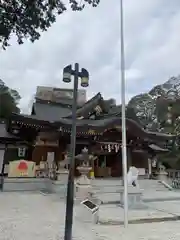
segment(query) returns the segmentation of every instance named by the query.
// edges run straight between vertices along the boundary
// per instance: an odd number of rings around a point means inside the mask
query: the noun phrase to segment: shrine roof
[[[77,132],[80,131],[84,133],[87,132],[92,133],[93,135],[97,134],[101,134],[111,129],[116,128],[121,128],[121,118],[119,117],[114,117],[112,118],[100,120],[77,120],[76,125],[77,123]],[[126,118],[126,126],[128,133],[129,131],[132,136],[137,136],[145,140],[149,140],[150,139],[160,141],[171,139],[176,136],[174,136],[167,134],[147,131],[141,127],[138,123],[131,119]],[[55,124],[59,125],[59,128],[61,132],[64,128],[67,131],[71,132],[72,120],[70,119],[61,119],[60,121],[55,123]]]
[[[12,134],[8,133],[6,128],[6,124],[7,123],[3,122],[4,123],[0,122],[0,139],[13,139],[11,140],[15,139],[14,140],[20,139]]]
[[[106,132],[112,129],[116,129],[121,131],[121,117],[117,116],[109,118],[96,120],[88,119],[78,119],[76,120],[77,132],[83,135],[103,135],[105,131]],[[68,118],[59,118],[58,121],[41,119],[34,115],[30,115],[12,114],[11,118],[11,122],[15,121],[19,124],[23,125],[27,125],[31,127],[44,128],[48,127],[59,130],[61,132],[71,132],[72,123],[72,119]],[[132,119],[126,118],[126,128],[130,135],[138,137],[146,141],[147,140],[148,141],[149,139],[157,141],[162,141],[171,139],[175,137],[175,136],[168,134],[156,132],[152,132],[145,130],[142,126]]]
[[[158,152],[169,152],[169,151],[166,147],[166,149],[159,146],[155,144],[150,144],[148,147],[152,149],[153,151]]]
[[[76,129],[81,128],[83,132],[93,130],[98,133],[99,133],[110,130],[110,129],[117,128],[117,129],[121,127],[121,118],[119,117],[114,117],[105,119],[97,120],[83,120],[85,119],[79,120],[77,119],[76,123],[78,128]],[[127,131],[131,132],[129,133],[135,136],[139,136],[140,138],[147,139],[161,140],[170,139],[174,137],[176,137],[169,134],[167,134],[156,132],[152,132],[148,131],[143,128],[135,121],[131,119],[127,118],[126,119],[126,125]],[[71,119],[61,119],[60,121],[55,124],[59,124],[59,126],[63,128],[64,127],[69,128],[69,131],[71,131],[72,121]]]
[[[31,118],[43,121],[48,121],[52,122],[54,121],[58,121],[63,118],[68,118],[69,120],[72,116],[72,103],[69,101],[64,100],[64,102],[60,102],[56,103],[48,101],[40,100],[36,99],[36,101],[33,105]],[[117,117],[121,117],[121,106],[114,105],[112,106],[110,105],[109,100],[104,100],[101,95],[102,94],[98,93],[92,98],[88,101],[82,106],[77,108],[77,118],[81,118],[82,120],[87,119],[89,119],[89,114],[94,112],[97,105],[98,106],[103,110],[102,112],[98,117],[99,120],[103,120],[112,118]],[[133,109],[131,108],[127,108],[126,111],[126,117],[133,120],[143,127],[135,113]]]
[[[68,98],[62,98],[57,101],[59,102],[48,100],[44,100],[37,97],[35,97],[36,102],[40,102],[43,103],[41,102],[48,103],[49,102],[50,103],[58,105],[62,105],[67,106],[67,105],[72,106],[73,104],[73,100]]]
[[[121,117],[121,106],[111,106],[113,107],[109,108],[109,110],[107,114],[104,114],[99,117],[99,119],[104,119],[114,117]],[[144,127],[141,122],[136,115],[133,108],[129,107],[127,107],[126,110],[126,118],[133,120],[137,123],[143,128]]]
[[[58,121],[60,118],[65,117],[71,113],[71,106],[66,104],[55,104],[50,102],[44,101],[38,101],[33,104],[32,114],[32,118],[35,118],[40,120],[51,121]]]
[[[100,93],[97,94],[85,103],[83,106],[78,109],[77,108],[76,116],[79,117],[84,117],[84,118],[88,117],[90,112],[98,105],[99,105],[103,108],[105,108],[104,100],[103,99]],[[73,115],[71,114],[67,117],[71,117]]]
[[[53,102],[36,99],[36,101],[33,105],[32,111],[32,115],[36,116],[37,119],[53,121],[57,121],[61,118],[67,118],[65,117],[71,118],[72,116],[72,101],[71,99],[63,100],[63,98],[61,102],[55,103]],[[105,109],[105,105],[102,97],[100,93],[98,93],[92,98],[84,104],[80,106],[81,105],[78,106],[77,113],[77,117],[81,117],[86,118],[89,116],[89,112],[90,112],[98,105],[102,106],[100,107],[104,109]]]

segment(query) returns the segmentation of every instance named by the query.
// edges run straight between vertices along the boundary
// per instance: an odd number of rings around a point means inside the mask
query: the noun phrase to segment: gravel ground
[[[64,231],[64,211],[65,205],[56,195],[49,195],[45,196],[37,193],[1,193],[0,198],[0,211],[1,215],[0,224],[0,240],[58,240],[63,239]],[[151,240],[180,240],[180,222],[153,223],[149,224],[130,225],[127,231],[121,226],[107,226],[97,225],[91,226],[84,223],[80,223],[75,219],[73,229],[73,235],[75,240],[115,240],[119,239],[124,240],[138,240],[142,239]]]

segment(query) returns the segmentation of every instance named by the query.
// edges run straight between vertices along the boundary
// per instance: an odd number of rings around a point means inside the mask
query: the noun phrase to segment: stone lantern
[[[89,180],[88,175],[92,168],[90,165],[91,160],[92,162],[93,157],[94,156],[90,155],[88,149],[85,147],[86,148],[82,149],[81,154],[77,155],[76,157],[77,161],[78,159],[79,165],[77,168],[77,169],[80,173],[81,175],[78,180],[78,182],[81,182],[81,184],[85,184],[90,183],[90,178]]]
[[[159,180],[163,182],[167,183],[168,179],[168,173],[166,171],[166,167],[165,169],[164,165],[160,162],[159,161],[157,174],[158,180]]]
[[[76,157],[77,161],[78,159],[79,165],[77,168],[77,169],[81,174],[81,176],[77,179],[76,184],[76,197],[81,199],[84,200],[85,198],[89,198],[92,194],[92,190],[91,181],[88,177],[88,175],[92,168],[90,165],[90,163],[93,159],[93,155],[90,155],[88,149],[85,147],[86,148],[82,149],[81,154],[77,155]]]

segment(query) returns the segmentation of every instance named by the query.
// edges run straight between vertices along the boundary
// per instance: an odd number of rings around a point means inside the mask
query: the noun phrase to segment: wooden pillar
[[[5,154],[7,150],[8,146],[9,145],[5,143],[4,147],[1,149],[2,151],[1,155],[2,154],[0,157],[2,158],[1,161],[1,171],[0,186],[0,190],[3,191],[4,181],[4,177],[5,173],[4,175],[5,165]]]
[[[66,148],[66,144],[64,142],[60,142],[58,148],[57,152],[58,150],[58,155],[59,159],[58,160],[59,162],[64,160],[64,156],[66,151],[67,153]]]
[[[95,171],[94,173],[95,169],[94,170],[95,166],[94,164],[95,158],[92,158],[91,162],[91,166],[92,168],[90,172],[90,178],[93,179],[95,178]]]
[[[127,171],[129,171],[129,167],[132,166],[132,155],[131,148],[129,147],[127,147]]]
[[[107,157],[108,156],[104,155],[104,166],[106,169],[107,161]]]
[[[35,146],[32,153],[32,161],[36,163],[36,165],[40,165],[39,164],[43,159],[42,158],[41,151],[42,153],[42,148],[38,146]]]
[[[149,157],[148,159],[148,177],[150,178],[152,174],[152,161]]]

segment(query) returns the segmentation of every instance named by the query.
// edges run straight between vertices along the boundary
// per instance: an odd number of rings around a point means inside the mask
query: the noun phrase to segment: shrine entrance
[[[98,157],[96,159],[94,162],[94,173],[95,177],[118,177],[122,176],[121,150],[121,146],[120,143],[112,142],[97,142],[95,146],[92,149],[93,154]]]
[[[121,154],[118,153],[114,154],[115,153],[111,154],[98,155],[97,158],[94,163],[94,169],[95,177],[118,177],[122,176],[122,167]]]

